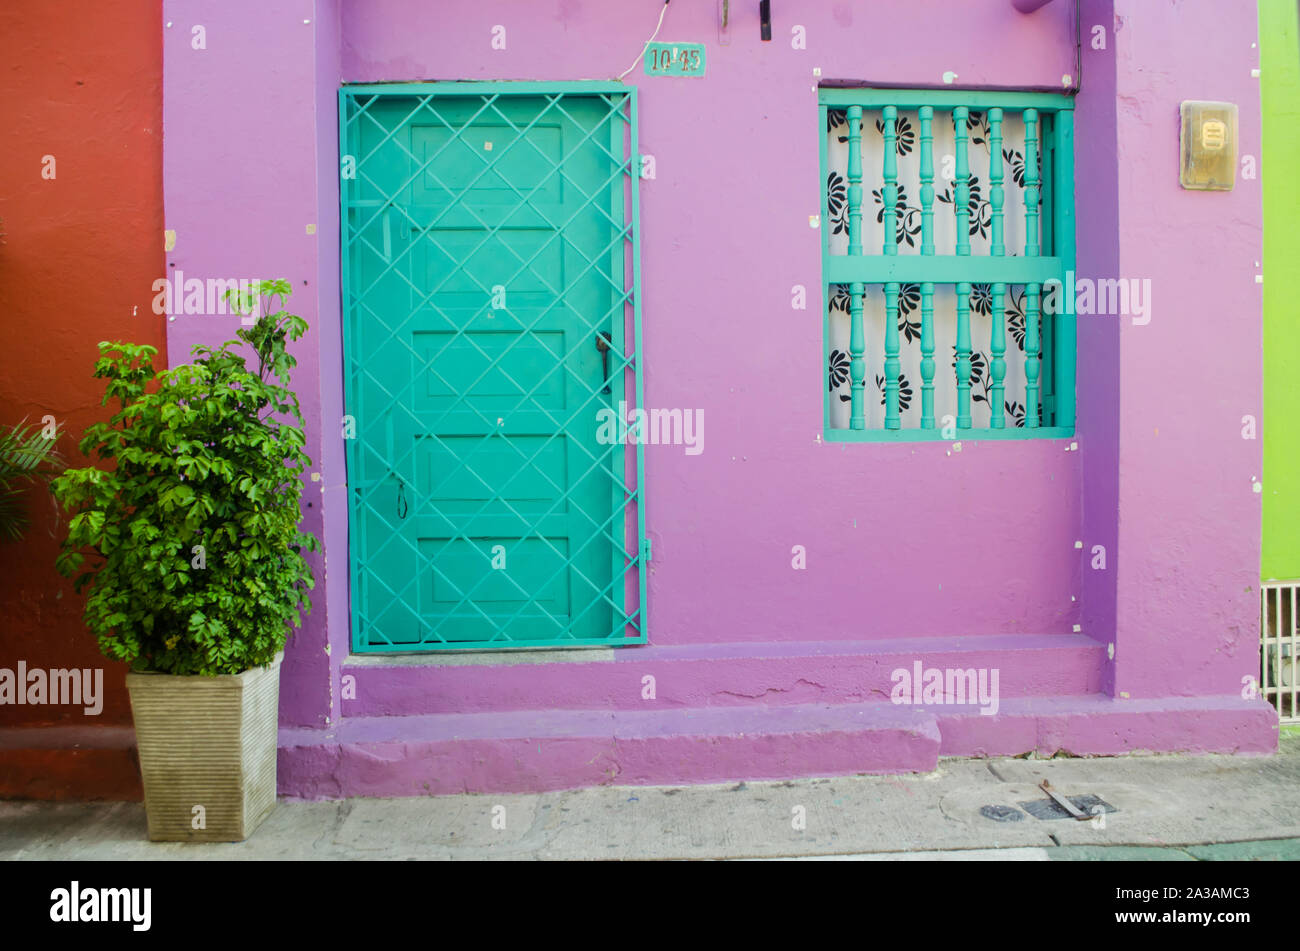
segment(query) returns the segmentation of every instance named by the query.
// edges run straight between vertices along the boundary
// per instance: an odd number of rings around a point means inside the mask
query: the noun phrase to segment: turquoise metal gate
[[[346,417],[353,643],[360,652],[636,644],[645,640],[646,560],[643,447],[610,419],[641,405],[636,92],[618,84],[433,83],[347,86],[340,91],[341,186]]]

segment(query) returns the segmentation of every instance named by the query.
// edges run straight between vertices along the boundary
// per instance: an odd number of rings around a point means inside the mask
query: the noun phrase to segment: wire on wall
[[[645,51],[652,42],[656,39],[663,24],[664,19],[670,0],[664,0],[664,4],[661,10],[656,28],[649,39],[645,43],[637,58],[623,73],[619,75],[618,80],[623,80],[636,66],[643,59]]]
[[[1081,0],[1075,0],[1074,9],[1075,17],[1076,51],[1076,62],[1074,92],[1076,94],[1081,91],[1083,76],[1083,64],[1081,18]]]

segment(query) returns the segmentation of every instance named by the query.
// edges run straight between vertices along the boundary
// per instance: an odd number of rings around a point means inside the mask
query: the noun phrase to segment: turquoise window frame
[[[899,442],[952,441],[941,429],[844,429],[831,426],[831,394],[824,385],[831,333],[828,304],[830,285],[856,283],[882,285],[893,282],[1044,284],[1057,280],[1065,284],[1068,272],[1074,272],[1076,259],[1074,194],[1073,97],[1041,92],[824,87],[818,92],[820,221],[822,241],[823,345],[818,386],[823,395],[823,439],[832,442]],[[828,109],[853,106],[875,111],[887,106],[906,108],[928,106],[945,115],[958,106],[984,110],[993,107],[1014,111],[1037,109],[1044,120],[1040,231],[1044,254],[1039,257],[971,255],[831,255],[830,250],[830,219],[826,181],[829,169],[826,128]],[[971,440],[1067,439],[1075,436],[1077,347],[1076,316],[1072,309],[1043,322],[1043,367],[1041,402],[1043,414],[1053,413],[1053,426],[1002,429],[958,427],[956,438]]]

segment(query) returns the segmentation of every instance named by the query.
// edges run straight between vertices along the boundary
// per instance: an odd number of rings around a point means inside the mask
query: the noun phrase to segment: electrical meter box
[[[1204,101],[1185,101],[1181,104],[1180,165],[1180,183],[1183,188],[1193,190],[1232,190],[1235,183],[1237,163],[1237,106],[1233,103]]]

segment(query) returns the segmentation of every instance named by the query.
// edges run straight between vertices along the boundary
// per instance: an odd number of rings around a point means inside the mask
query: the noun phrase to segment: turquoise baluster
[[[1026,286],[1025,329],[1025,359],[1026,393],[1025,428],[1039,428],[1039,414],[1040,395],[1039,378],[1041,366],[1039,356],[1041,345],[1039,330],[1040,300],[1040,285],[1036,283]]]
[[[1025,127],[1024,186],[1024,197],[1026,221],[1026,237],[1025,256],[1040,256],[1039,224],[1039,207],[1040,197],[1038,163],[1038,136],[1037,132],[1038,112],[1033,108],[1024,110],[1023,116]]]
[[[862,316],[864,287],[863,283],[851,283],[850,288],[850,309],[851,337],[850,341],[851,403],[850,429],[865,430],[864,388],[865,384],[865,335]],[[849,148],[847,173],[849,182],[848,196],[849,228],[848,254],[858,256],[862,254],[861,226],[862,176],[861,147],[861,106],[854,105],[847,108]]]
[[[970,428],[971,424],[970,397],[971,361],[971,342],[969,316],[969,297],[971,293],[971,284],[966,282],[956,284],[957,294],[957,329],[956,352],[957,396],[957,428]]]
[[[990,133],[989,137],[990,153],[990,170],[991,246],[990,252],[992,256],[1005,256],[1004,233],[1004,200],[1002,142],[1002,124],[1003,112],[1001,108],[994,107],[989,110]]]
[[[861,125],[862,107],[855,105],[847,108],[848,130],[848,164],[847,173],[848,181],[849,241],[847,251],[849,255],[862,255],[861,230],[862,172],[861,149]]]
[[[1054,193],[1052,224],[1054,231],[1052,242],[1054,253],[1069,267],[1075,260],[1075,213],[1073,189],[1068,184],[1074,182],[1073,110],[1061,109],[1055,116],[1052,178]],[[1075,425],[1077,317],[1071,308],[1060,308],[1053,318],[1054,409],[1053,426],[1072,429]]]
[[[921,346],[922,359],[920,366],[922,385],[922,410],[921,429],[935,429],[934,408],[934,373],[935,375],[933,316],[933,299],[934,283],[924,281],[921,285],[921,313],[922,317]]]
[[[922,221],[921,248],[921,255],[934,255],[933,216],[934,188],[933,183],[933,167],[932,132],[933,106],[922,106],[919,111],[920,125],[920,150],[919,155],[921,188],[920,192]]]
[[[850,428],[856,430],[865,430],[864,388],[865,382],[865,336],[862,316],[864,287],[863,283],[852,283],[850,289],[851,337],[850,343],[851,368],[851,411]]]
[[[1003,429],[1006,425],[1005,415],[1004,384],[1006,369],[1005,353],[1006,349],[1005,303],[1006,283],[994,283],[992,287],[991,342],[990,378],[992,382],[990,390],[991,412],[990,429]]]
[[[956,255],[970,255],[969,232],[969,170],[967,146],[968,142],[967,122],[968,116],[968,107],[959,106],[953,109],[953,118],[955,130],[955,163],[954,208],[956,216]]]
[[[883,253],[887,255],[897,254],[897,204],[898,196],[897,173],[896,130],[897,110],[895,106],[885,106],[883,110],[884,143],[883,170],[884,185],[882,192],[884,207],[883,223],[884,227]]]
[[[899,339],[898,316],[899,283],[891,282],[885,284],[886,304],[885,353],[885,386],[886,404],[885,429],[901,429],[901,422],[899,408],[899,378],[901,367],[899,356],[900,343]]]

